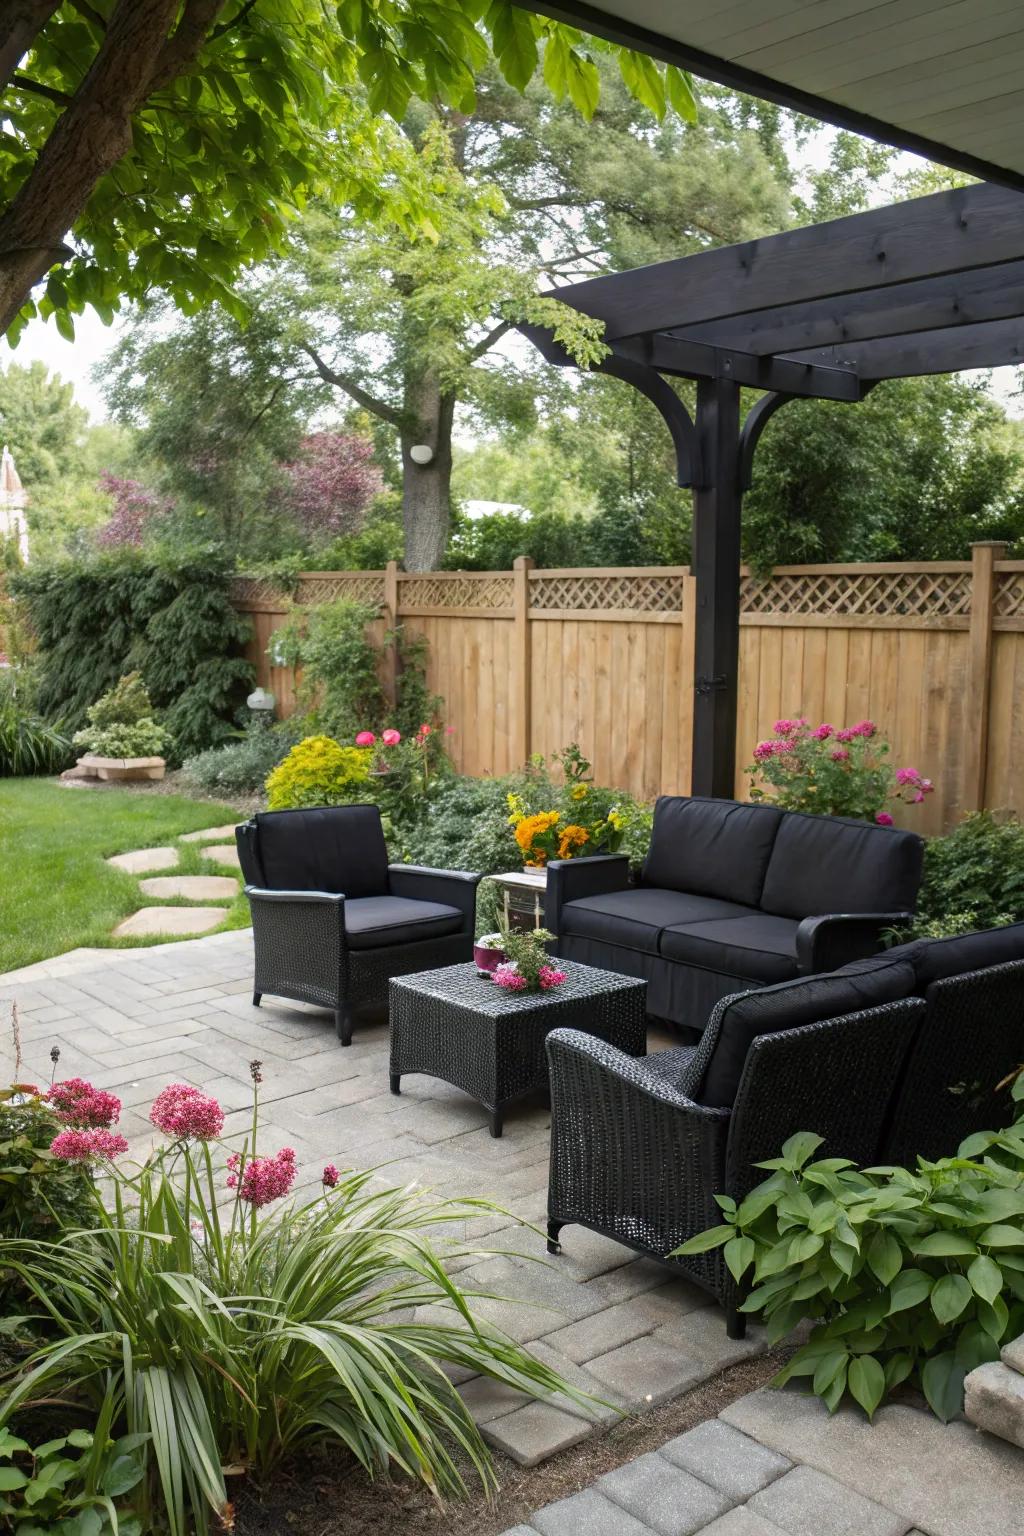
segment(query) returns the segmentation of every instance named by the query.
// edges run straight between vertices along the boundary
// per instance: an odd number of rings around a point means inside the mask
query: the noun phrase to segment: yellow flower
[[[581,801],[587,797],[588,792],[588,788],[585,784],[581,784],[574,787],[571,791],[571,799],[577,802]]]
[[[623,816],[617,811],[613,810],[608,813],[607,820],[616,831],[621,830],[623,823]]]
[[[575,849],[584,846],[590,839],[590,833],[580,825],[570,824],[561,830],[558,848],[558,857],[562,859],[571,858]]]

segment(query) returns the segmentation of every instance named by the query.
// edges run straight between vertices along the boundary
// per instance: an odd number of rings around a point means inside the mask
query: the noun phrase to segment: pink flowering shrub
[[[893,770],[888,761],[889,747],[870,719],[840,729],[826,721],[812,728],[804,717],[776,720],[772,736],[756,744],[747,772],[751,775],[751,800],[769,801],[786,810],[846,816],[891,826],[895,819],[885,807],[887,803],[921,804],[934,787],[931,781],[910,767]]]
[[[175,1083],[162,1090],[153,1103],[149,1117],[152,1123],[165,1134],[177,1140],[189,1139],[206,1141],[218,1138],[223,1131],[224,1113],[218,1102],[191,1085]]]
[[[46,1096],[50,1106],[59,1121],[64,1125],[81,1128],[101,1128],[108,1129],[118,1121],[122,1107],[121,1100],[114,1094],[97,1089],[81,1078],[72,1078],[53,1085]]]

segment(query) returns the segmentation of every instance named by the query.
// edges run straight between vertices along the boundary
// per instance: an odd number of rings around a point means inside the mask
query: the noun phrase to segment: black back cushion
[[[257,851],[267,889],[282,890],[318,890],[355,898],[388,894],[388,857],[378,807],[369,805],[346,806],[261,813],[257,815]]]
[[[775,836],[783,816],[775,807],[759,807],[720,799],[661,796],[656,803],[650,849],[643,868],[643,884],[713,897],[757,907]]]
[[[857,821],[786,812],[773,844],[760,902],[762,909],[777,915],[798,918],[833,913],[901,912],[914,910],[921,877],[923,845],[918,835]]]
[[[923,990],[934,982],[975,970],[1024,959],[1024,922],[945,939],[921,940],[900,948],[906,951],[915,969],[919,990]]]
[[[838,973],[800,978],[724,1000],[716,1024],[708,1026],[714,1037],[698,1046],[698,1054],[708,1056],[695,1094],[697,1101],[709,1107],[732,1107],[752,1040],[760,1036],[827,1020],[914,995],[915,979],[913,967],[906,961],[890,961],[886,955],[874,961],[862,961],[856,974]]]

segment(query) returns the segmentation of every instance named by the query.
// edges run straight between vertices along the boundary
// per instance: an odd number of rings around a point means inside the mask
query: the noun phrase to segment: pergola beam
[[[791,305],[876,290],[890,286],[1024,259],[1024,200],[1018,192],[982,183],[743,243],[695,254],[627,272],[592,279],[557,290],[552,295],[578,310],[605,321],[607,340],[671,330],[782,305]]]
[[[724,379],[740,385],[810,397],[855,402],[860,399],[860,385],[855,371],[831,359],[825,361],[756,356],[742,351],[711,347],[674,336],[659,333],[641,338],[627,338],[611,343],[614,354],[646,365],[664,374],[693,379]]]
[[[826,354],[818,351],[800,354],[800,362],[833,365],[839,361],[855,370],[862,381],[875,381],[1024,363],[1024,318],[1017,318],[931,331],[915,336],[896,336],[834,348]]]
[[[806,350],[892,336],[903,336],[1024,315],[1024,261],[1014,261],[972,271],[899,284],[833,299],[773,307],[739,317],[731,317],[686,329],[684,339],[722,348],[737,348],[755,356],[801,353]]]

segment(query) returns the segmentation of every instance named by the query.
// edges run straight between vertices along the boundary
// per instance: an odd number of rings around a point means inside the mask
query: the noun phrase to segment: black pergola
[[[740,515],[758,438],[773,412],[790,399],[806,397],[857,403],[882,379],[1024,362],[1024,195],[1010,189],[984,183],[560,288],[549,295],[604,323],[604,340],[611,350],[597,370],[624,380],[651,399],[667,424],[676,450],[678,484],[694,490],[693,564],[697,595],[691,792],[727,797],[733,794],[739,637]],[[549,331],[524,325],[525,333],[553,364],[576,366]],[[682,377],[697,381],[697,413],[692,417],[665,378]],[[740,425],[740,387],[764,391]]]

